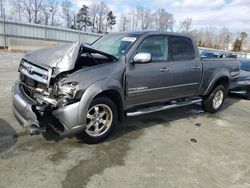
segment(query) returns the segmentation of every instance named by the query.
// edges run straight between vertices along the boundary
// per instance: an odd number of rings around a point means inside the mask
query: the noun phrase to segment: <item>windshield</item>
[[[117,35],[106,35],[101,38],[94,43],[92,45],[93,48],[97,50],[105,52],[114,56],[117,58],[118,58],[127,53],[130,48],[137,38],[136,36],[131,36],[119,35],[115,34]]]
[[[241,70],[248,71],[250,71],[250,61],[241,61]]]

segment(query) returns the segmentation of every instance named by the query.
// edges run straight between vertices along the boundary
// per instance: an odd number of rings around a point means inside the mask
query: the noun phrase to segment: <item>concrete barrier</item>
[[[8,50],[11,51],[30,51],[38,49],[43,48],[60,44],[62,44],[61,42],[49,41],[39,40],[27,39],[9,38],[8,41]]]

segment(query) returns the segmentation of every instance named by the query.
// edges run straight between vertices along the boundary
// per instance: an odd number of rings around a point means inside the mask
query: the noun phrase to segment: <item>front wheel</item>
[[[220,85],[216,87],[215,87],[213,91],[208,95],[204,97],[203,102],[203,107],[206,112],[214,113],[218,111],[222,106],[224,102],[225,98],[226,95],[224,86]]]
[[[85,129],[82,134],[81,132],[82,137],[87,143],[92,144],[98,143],[102,141],[108,137],[111,133],[112,130],[114,126],[117,122],[118,117],[117,119],[118,114],[117,112],[117,108],[113,101],[108,98],[106,98],[100,97],[93,100],[91,104],[87,113],[87,124]]]

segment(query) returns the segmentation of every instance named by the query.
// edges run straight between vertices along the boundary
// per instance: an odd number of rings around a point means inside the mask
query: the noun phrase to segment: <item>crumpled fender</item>
[[[90,105],[93,99],[99,94],[105,91],[110,90],[114,90],[118,92],[120,96],[122,101],[123,109],[125,109],[125,101],[123,91],[123,89],[119,81],[118,80],[110,79],[111,78],[97,81],[88,87],[83,94],[81,98],[80,103],[78,110],[78,123],[79,125],[83,125],[86,124],[86,116]]]

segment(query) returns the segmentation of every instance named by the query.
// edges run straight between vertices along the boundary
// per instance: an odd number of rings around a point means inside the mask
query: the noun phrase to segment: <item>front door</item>
[[[168,37],[164,35],[153,35],[145,38],[141,43],[137,49],[135,54],[143,52],[146,53],[150,53],[152,58],[151,62],[147,63],[130,63],[127,67],[126,73],[127,91],[127,105],[143,104],[145,103],[154,102],[165,99],[168,99],[170,95],[170,88],[171,82],[168,70],[168,59],[169,55],[168,48]]]

